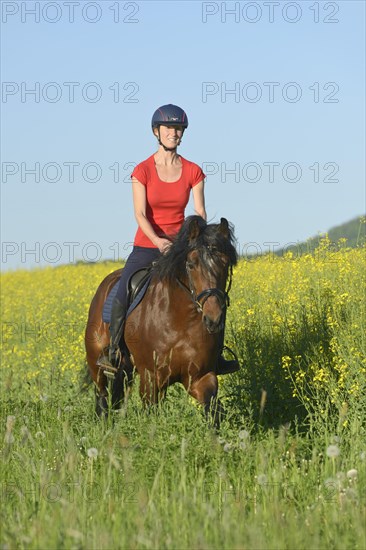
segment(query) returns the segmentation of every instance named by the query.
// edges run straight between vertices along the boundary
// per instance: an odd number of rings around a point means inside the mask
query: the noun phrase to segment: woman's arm
[[[204,185],[204,180],[202,180],[192,188],[194,204],[195,213],[200,216],[204,219],[207,220],[207,216],[205,208]]]
[[[144,185],[135,178],[132,178],[134,212],[137,223],[143,232],[160,251],[162,252],[172,244],[168,239],[158,237],[146,216],[146,189]]]

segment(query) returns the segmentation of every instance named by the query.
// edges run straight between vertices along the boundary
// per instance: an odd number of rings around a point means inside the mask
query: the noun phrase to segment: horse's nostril
[[[218,331],[220,326],[221,319],[221,315],[220,318],[216,321],[212,320],[211,318],[205,315],[203,316],[203,320],[209,333],[213,333]]]

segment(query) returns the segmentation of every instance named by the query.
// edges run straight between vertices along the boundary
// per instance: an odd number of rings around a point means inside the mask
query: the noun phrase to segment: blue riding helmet
[[[151,124],[153,129],[161,125],[168,126],[174,126],[178,125],[183,127],[185,130],[188,126],[188,119],[185,111],[178,106],[172,104],[168,104],[160,107],[155,111],[153,115]]]

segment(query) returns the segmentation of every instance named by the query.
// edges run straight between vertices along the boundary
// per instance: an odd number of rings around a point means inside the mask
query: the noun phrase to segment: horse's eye
[[[186,265],[188,269],[193,269],[195,266],[195,264],[191,261],[187,261]]]

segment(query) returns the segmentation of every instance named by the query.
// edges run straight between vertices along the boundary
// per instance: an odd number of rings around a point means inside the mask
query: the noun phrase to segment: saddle
[[[139,294],[146,285],[145,291],[146,290],[151,277],[151,273],[152,267],[148,267],[146,268],[142,268],[138,270],[129,278],[127,286],[127,315],[137,306],[133,303],[137,300]],[[132,304],[135,306],[131,309]]]
[[[137,270],[129,279],[127,285],[127,310],[126,317],[132,312],[142,299],[148,287],[151,276],[152,265],[148,267]],[[118,279],[111,290],[104,304],[102,316],[104,323],[110,323],[111,317],[112,304],[117,292],[119,281]]]
[[[126,318],[137,306],[143,298],[149,285],[151,277],[152,266],[145,268],[141,268],[131,275],[127,283],[127,305]],[[97,361],[97,364],[107,377],[113,379],[117,370],[117,369],[110,364],[108,358],[108,348],[104,348]],[[109,324],[111,321],[111,313],[113,301],[117,293],[119,282],[119,278],[112,288],[104,304],[102,315],[103,321]]]

